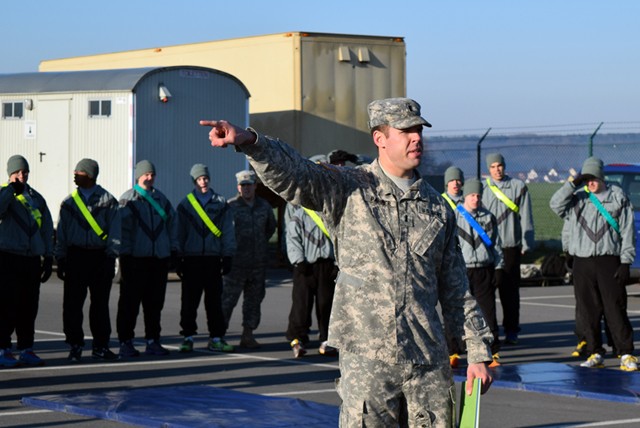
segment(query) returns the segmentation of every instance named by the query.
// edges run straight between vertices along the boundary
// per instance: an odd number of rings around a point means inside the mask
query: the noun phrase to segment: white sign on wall
[[[36,121],[25,121],[24,124],[25,128],[24,129],[24,137],[27,139],[35,139],[36,137]]]

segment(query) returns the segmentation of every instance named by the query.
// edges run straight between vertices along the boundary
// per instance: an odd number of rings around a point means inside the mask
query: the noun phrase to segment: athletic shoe
[[[452,368],[456,368],[459,366],[460,362],[460,358],[459,354],[455,353],[449,356],[450,366]]]
[[[19,363],[19,362],[13,355],[10,349],[3,349],[5,350],[0,350],[0,366],[9,368],[14,367],[16,367]]]
[[[235,351],[233,346],[228,344],[224,339],[214,340],[213,338],[209,340],[207,347],[208,350],[214,352],[231,352]]]
[[[580,341],[574,350],[571,355],[573,357],[578,357],[583,356],[586,352],[586,345],[587,345],[586,341]]]
[[[494,353],[492,356],[493,360],[489,365],[489,367],[493,368],[496,367],[501,366],[500,362],[499,361],[500,358],[499,353]]]
[[[505,344],[514,345],[518,344],[518,337],[517,333],[507,333],[504,342]]]
[[[327,341],[323,341],[320,346],[318,352],[322,355],[330,357],[334,357],[338,355],[338,351],[337,349],[333,347],[328,345]]]
[[[45,364],[43,360],[35,354],[31,348],[29,348],[21,351],[19,358],[20,363],[30,366],[41,366]]]
[[[123,342],[121,342],[119,352],[120,357],[137,357],[141,354],[140,353],[134,346],[132,342],[132,340],[127,340]]]
[[[604,368],[604,362],[603,357],[599,354],[595,353],[590,356],[589,357],[586,361],[580,364],[581,367],[590,368]]]
[[[145,353],[147,355],[163,356],[167,355],[171,352],[170,351],[163,347],[161,345],[158,340],[152,340],[147,343]]]
[[[193,339],[190,337],[185,337],[185,338],[179,349],[179,352],[184,353],[188,353],[193,351]]]
[[[119,356],[112,352],[109,348],[105,347],[101,347],[103,348],[93,348],[92,354],[92,358],[95,359],[100,359],[110,361],[118,360]]]
[[[630,354],[626,354],[621,357],[620,362],[620,366],[621,370],[626,371],[637,371],[638,369],[638,359]]]
[[[298,339],[294,339],[290,344],[292,348],[293,352],[295,358],[299,358],[303,357],[306,353],[306,350],[303,344]]]
[[[70,362],[80,362],[82,354],[83,348],[82,350],[82,346],[76,345],[72,345],[69,354],[67,358]]]

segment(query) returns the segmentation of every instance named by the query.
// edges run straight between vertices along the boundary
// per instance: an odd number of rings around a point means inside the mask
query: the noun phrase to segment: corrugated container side
[[[135,90],[136,102],[136,121],[135,162],[146,158],[154,163],[157,171],[156,186],[176,205],[194,187],[189,172],[194,163],[203,163],[209,166],[212,188],[227,198],[236,195],[235,173],[245,167],[245,157],[231,148],[223,149],[212,148],[208,139],[209,128],[199,125],[199,120],[225,118],[241,126],[246,126],[247,104],[247,93],[240,83],[226,75],[202,70],[173,69],[150,74],[140,81]],[[157,90],[161,84],[172,94],[166,103],[160,101]]]

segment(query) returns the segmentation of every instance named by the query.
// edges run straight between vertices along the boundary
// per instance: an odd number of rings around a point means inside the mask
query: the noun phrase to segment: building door
[[[70,192],[70,188],[73,183],[69,162],[70,99],[48,99],[39,101],[37,108],[37,158],[30,162],[32,176],[29,181],[44,197],[51,212],[54,222],[54,227],[57,223],[60,203]]]

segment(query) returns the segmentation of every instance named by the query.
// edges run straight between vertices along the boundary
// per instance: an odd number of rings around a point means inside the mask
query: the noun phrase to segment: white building
[[[63,72],[47,72],[0,75],[0,102],[3,108],[0,123],[0,167],[11,155],[22,154],[29,161],[31,172],[29,183],[45,196],[55,221],[58,215],[59,203],[73,190],[73,168],[81,158],[94,158],[100,165],[99,183],[117,198],[133,184],[135,163],[146,158],[155,164],[157,171],[156,187],[165,193],[175,206],[194,186],[188,173],[195,162],[209,165],[212,187],[228,198],[236,193],[235,172],[246,167],[245,157],[231,149],[211,149],[208,138],[209,129],[199,125],[199,119],[225,118],[241,126],[248,126],[248,103],[249,93],[243,83],[232,75],[209,68],[190,66],[169,67]]]

